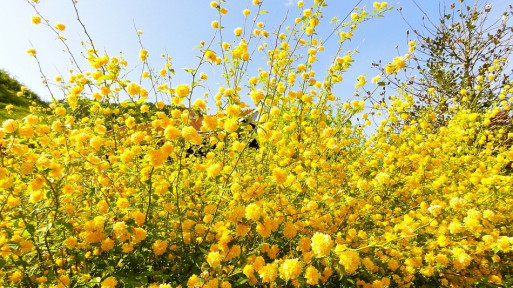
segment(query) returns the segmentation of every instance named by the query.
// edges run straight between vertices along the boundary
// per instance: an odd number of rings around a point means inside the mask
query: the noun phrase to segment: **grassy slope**
[[[0,70],[0,123],[7,119],[19,119],[25,116],[30,113],[29,107],[33,101],[34,102],[46,106],[46,103],[41,100],[39,96],[29,90],[25,91],[24,96],[21,97],[16,95],[21,89],[21,84],[16,80],[11,77],[4,71]],[[14,106],[13,110],[10,112],[6,111],[5,107],[10,104]]]

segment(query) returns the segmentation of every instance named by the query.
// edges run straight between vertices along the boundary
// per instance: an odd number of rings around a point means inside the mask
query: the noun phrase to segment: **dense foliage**
[[[148,68],[148,51],[141,48],[140,59],[144,69],[139,83],[121,77],[130,65],[120,57],[99,54],[92,46],[88,51],[89,69],[58,81],[66,101],[51,103],[51,115],[29,115],[20,120],[5,120],[0,131],[0,284],[11,287],[301,287],[317,285],[324,287],[477,287],[513,285],[513,207],[511,167],[513,156],[508,116],[513,90],[507,82],[497,91],[506,98],[482,111],[471,111],[455,103],[448,106],[449,119],[441,127],[434,106],[416,112],[414,96],[403,91],[376,104],[367,96],[344,101],[332,92],[352,63],[352,52],[342,49],[365,20],[382,15],[389,8],[387,2],[375,3],[371,10],[355,9],[348,22],[336,26],[339,48],[331,63],[318,63],[317,56],[325,50],[316,33],[326,3],[316,0],[310,8],[299,0],[296,23],[271,35],[258,20],[262,3],[257,0],[244,12],[247,30],[235,28],[236,41],[203,43],[198,68],[190,70],[192,82],[169,87],[167,80],[172,76],[171,57],[160,72]],[[209,112],[206,100],[192,93],[209,79],[200,69],[206,64],[223,70],[225,81],[215,93],[216,112]],[[404,69],[417,44],[412,40],[409,52],[385,65],[382,77]],[[214,1],[210,5],[220,13],[212,25],[218,36],[226,33],[221,24],[228,3]],[[268,58],[267,65],[256,72],[248,69],[248,61],[262,54]],[[59,35],[65,30],[64,24],[51,25],[40,15],[32,17],[35,24],[45,23]],[[240,121],[251,113],[250,106],[259,111],[255,121]],[[372,85],[361,75],[357,87]],[[146,103],[150,94],[157,97],[155,104]],[[380,123],[372,127],[370,114]],[[244,95],[249,95],[252,103],[244,103]],[[259,148],[249,147],[255,138]],[[28,2],[37,9],[38,1]]]
[[[32,105],[37,105],[44,107],[46,103],[41,100],[38,95],[32,92],[22,85],[16,80],[11,77],[7,72],[0,70],[0,121],[12,118],[20,119],[25,116],[31,113],[29,107]]]

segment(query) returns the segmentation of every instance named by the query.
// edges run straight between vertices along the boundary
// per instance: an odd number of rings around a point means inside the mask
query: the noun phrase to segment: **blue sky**
[[[209,6],[210,1],[202,0],[185,1],[181,0],[79,0],[77,5],[82,19],[100,52],[105,52],[111,56],[116,56],[121,51],[132,67],[138,63],[139,45],[135,26],[144,32],[142,39],[144,46],[149,50],[151,63],[155,68],[161,68],[163,64],[160,53],[168,53],[173,59],[173,66],[179,72],[181,68],[194,67],[197,63],[195,56],[200,52],[194,49],[201,40],[210,41],[213,33],[210,23],[217,18],[217,12]],[[59,74],[68,75],[67,70],[71,67],[68,54],[63,51],[63,47],[52,32],[41,25],[31,24],[31,17],[35,12],[32,7],[23,0],[0,0],[0,37],[2,41],[0,57],[0,69],[5,70],[45,99],[50,100],[48,91],[41,83],[41,77],[34,59],[27,55],[26,50],[31,47],[35,48],[45,73],[50,79]],[[383,17],[364,23],[357,32],[356,36],[346,48],[348,50],[358,48],[359,52],[354,58],[356,63],[345,76],[341,91],[349,96],[353,94],[356,77],[361,74],[365,74],[370,78],[377,74],[377,70],[371,68],[371,63],[380,60],[386,63],[400,54],[406,53],[407,49],[406,31],[408,27],[397,10],[401,6],[404,17],[415,27],[421,28],[421,13],[412,0],[389,2],[394,8]],[[67,26],[65,34],[69,46],[77,58],[83,50],[79,42],[87,40],[77,22],[71,0],[41,0],[37,6],[40,11],[51,23],[62,22]],[[269,32],[273,32],[289,10],[289,19],[293,20],[297,16],[296,0],[264,0],[264,8],[270,12],[260,16]],[[254,6],[248,0],[229,0],[225,4],[229,11],[224,23],[228,35],[234,35],[230,32],[243,23],[242,9],[249,8],[255,14]],[[351,11],[359,0],[326,0],[328,7],[323,11],[326,21],[335,16],[342,18]],[[438,19],[439,1],[427,0],[416,0],[422,9],[435,20]],[[172,84],[189,83],[190,79],[186,72],[180,72],[175,77]],[[500,12],[507,4],[506,0],[491,1],[495,11]],[[363,0],[359,6],[365,6],[371,11],[373,1]],[[332,37],[324,46],[330,47],[337,44],[337,37]],[[205,65],[204,71],[215,79],[218,75]],[[325,29],[317,30],[318,34],[327,36],[330,32],[328,24]],[[311,5],[312,0],[305,0],[305,6]],[[215,83],[210,82],[211,88],[216,91]],[[259,59],[254,59],[257,66],[261,63]],[[325,54],[324,62],[328,59],[329,53]],[[256,67],[248,72],[255,74]]]

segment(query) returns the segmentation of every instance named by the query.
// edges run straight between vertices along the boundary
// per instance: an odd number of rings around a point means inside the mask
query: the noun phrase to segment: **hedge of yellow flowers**
[[[252,31],[236,28],[233,43],[203,44],[199,69],[203,64],[223,68],[226,81],[214,96],[217,112],[207,111],[206,99],[193,99],[193,91],[209,79],[207,75],[191,69],[193,82],[170,87],[166,84],[173,68],[169,57],[159,74],[149,69],[140,75],[153,83],[149,86],[122,78],[129,64],[120,57],[101,55],[93,48],[88,51],[89,69],[71,75],[66,82],[59,78],[66,101],[52,103],[48,114],[33,106],[34,113],[22,119],[3,121],[0,136],[0,284],[5,287],[449,287],[513,285],[513,193],[511,133],[506,125],[496,125],[496,118],[510,109],[511,86],[505,85],[499,93],[502,101],[485,113],[462,110],[455,102],[443,127],[428,106],[413,119],[413,96],[400,94],[373,107],[369,98],[341,99],[332,91],[352,62],[352,51],[344,52],[341,46],[353,36],[359,24],[390,9],[386,2],[374,3],[373,11],[358,9],[337,30],[339,50],[330,63],[318,63],[316,56],[325,50],[314,31],[322,19],[323,0],[317,0],[308,9],[302,0],[298,4],[299,15],[294,25],[270,34],[255,16]],[[219,22],[228,11],[224,1],[209,4],[220,13],[211,28],[224,33]],[[249,60],[265,53],[268,65],[254,73],[247,68]],[[385,73],[394,73],[404,68],[410,53],[387,64]],[[241,121],[250,106],[260,113],[253,126]],[[242,15],[260,15],[262,1],[256,0]],[[150,103],[146,100],[150,92],[171,100]],[[383,115],[373,128],[367,113],[371,112]],[[146,68],[149,52],[142,48],[139,58]],[[199,114],[204,115],[200,130],[192,126]],[[64,24],[47,25],[57,33],[64,31]],[[323,77],[315,76],[314,67],[325,67]],[[253,138],[258,141],[259,149],[248,147]],[[359,77],[357,87],[367,85],[364,77]],[[49,23],[37,15],[35,23]]]

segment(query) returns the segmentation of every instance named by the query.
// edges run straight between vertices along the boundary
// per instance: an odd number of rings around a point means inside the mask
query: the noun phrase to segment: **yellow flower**
[[[71,249],[75,247],[77,243],[77,238],[74,237],[70,237],[68,238],[64,241],[64,245],[69,249]]]
[[[133,245],[128,243],[124,243],[122,246],[122,250],[124,253],[128,253],[133,251]]]
[[[366,80],[365,76],[361,75],[360,74],[357,78],[358,83],[355,86],[355,88],[358,88],[364,86],[366,84]]]
[[[110,88],[106,86],[102,86],[100,90],[102,91],[100,91],[102,95],[107,96],[111,91],[111,89]]]
[[[376,267],[372,261],[369,257],[367,257],[362,260],[362,263],[365,267],[367,271],[372,272],[373,272],[374,268]]]
[[[168,155],[164,154],[162,150],[158,149],[156,150],[154,150],[148,151],[147,156],[150,162],[153,167],[157,167],[161,165],[165,162]]]
[[[114,246],[114,241],[110,238],[105,238],[101,243],[101,248],[103,251],[107,251],[111,250]]]
[[[242,28],[240,27],[238,27],[234,29],[234,33],[236,36],[240,36],[242,33]]]
[[[349,275],[354,274],[360,263],[360,260],[359,255],[357,251],[349,250],[338,253],[340,258],[339,263],[344,266],[345,273]]]
[[[153,250],[155,255],[157,256],[161,255],[165,253],[168,245],[167,241],[157,240],[152,244],[152,248]]]
[[[141,49],[139,55],[139,59],[142,61],[146,61],[148,57],[148,51],[144,49]]]
[[[324,257],[329,255],[333,247],[333,242],[330,236],[322,233],[316,232],[312,237],[311,242],[312,250],[317,257]]]
[[[214,62],[216,61],[217,57],[216,53],[210,50],[207,50],[205,53],[205,59],[206,57],[209,61]]]
[[[29,55],[30,56],[32,57],[36,55],[36,49],[32,48],[30,49],[28,49],[27,52]]]
[[[130,96],[134,96],[139,94],[141,90],[141,86],[136,83],[130,83],[127,88],[127,91]]]
[[[129,117],[125,120],[125,124],[128,128],[132,129],[134,126],[135,128],[136,122],[135,118],[131,117]]]
[[[224,128],[228,133],[232,133],[236,131],[238,128],[238,122],[234,119],[228,119],[224,124]]]
[[[208,116],[205,116],[203,120],[203,124],[202,125],[208,129],[206,130],[212,131],[210,130],[214,130],[217,128],[218,122],[217,118],[215,116],[211,116],[207,115]]]
[[[253,273],[255,269],[254,269],[253,265],[245,265],[243,269],[243,274],[247,276],[248,277],[254,276],[253,275]]]
[[[40,24],[41,20],[41,17],[36,15],[37,16],[32,16],[32,23],[38,25],[36,24]]]
[[[190,277],[189,278],[187,282],[187,287],[196,287],[196,285],[199,281],[199,277],[196,275],[194,274]]]
[[[305,277],[307,281],[307,284],[312,285],[317,285],[318,282],[321,277],[321,275],[319,271],[314,267],[312,266],[308,266],[305,273]]]
[[[64,31],[66,28],[67,27],[63,24],[59,22],[57,23],[56,23],[54,27],[59,30],[62,31]]]
[[[34,130],[32,126],[28,125],[25,125],[19,128],[19,132],[20,136],[28,138],[30,138],[34,136]]]
[[[273,169],[272,173],[275,180],[278,185],[284,184],[287,179],[287,171],[283,169],[278,167],[274,169]]]
[[[119,241],[123,242],[129,239],[129,234],[128,227],[124,221],[120,221],[122,222],[116,222],[113,226],[113,230],[115,238]]]
[[[147,234],[146,230],[142,229],[143,228],[135,227],[137,228],[133,228],[133,232],[132,237],[133,243],[138,243],[145,239],[146,239],[146,234]]]
[[[189,127],[184,127],[182,130],[182,137],[187,140],[192,140],[198,136],[196,129],[194,127],[188,126]]]
[[[292,222],[288,222],[286,223],[285,224],[283,230],[284,235],[287,239],[291,239],[296,236],[297,232],[297,231],[293,223]]]
[[[138,210],[137,210],[135,211],[134,211],[130,214],[132,219],[134,219],[134,220],[138,226],[142,226],[145,222],[145,214]]]
[[[216,20],[211,22],[211,27],[215,29],[219,28],[219,21]]]
[[[173,126],[170,126],[165,129],[164,134],[165,137],[170,140],[175,140],[179,137],[180,137],[182,133],[181,132],[180,130]]]
[[[3,129],[4,132],[9,133],[13,133],[18,129],[18,125],[19,126],[17,121],[12,119],[7,119],[9,120],[5,120],[2,125]]]
[[[101,288],[115,288],[117,286],[118,282],[115,277],[111,277],[113,276],[107,278],[101,282]]]
[[[314,17],[315,18],[311,18],[309,21],[309,23],[311,27],[316,27],[319,23],[319,19]]]
[[[17,271],[12,274],[11,273],[10,279],[12,283],[18,283],[22,280],[23,276],[22,272],[18,271]]]
[[[257,221],[260,217],[262,214],[262,208],[258,205],[254,203],[252,203],[247,206],[245,210],[245,216],[247,219]]]
[[[130,136],[130,140],[134,143],[137,144],[141,144],[145,139],[147,133],[142,131],[138,131],[134,133]]]
[[[301,263],[296,259],[286,259],[282,264],[279,269],[281,278],[287,281],[289,280],[293,280],[298,278],[302,270]]]
[[[244,9],[243,11],[243,15],[246,17],[250,15],[250,13],[251,13],[249,9]]]
[[[66,109],[62,107],[58,107],[55,109],[55,113],[60,116],[65,115],[66,113]]]
[[[206,109],[206,104],[204,100],[202,99],[198,99],[193,103],[193,107],[197,109]]]
[[[272,263],[266,265],[259,270],[258,273],[263,283],[273,283],[277,277],[277,265],[276,263]]]
[[[405,67],[405,61],[404,57],[399,57],[401,56],[394,58],[393,63],[397,68],[397,69],[401,69]]]
[[[220,265],[222,258],[222,256],[218,253],[220,252],[210,252],[207,257],[207,261],[211,267],[215,269],[217,267]]]
[[[156,104],[155,104],[158,109],[162,109],[164,108],[166,104],[165,103],[161,101],[157,101]]]
[[[180,84],[182,85],[178,85],[175,89],[175,92],[176,96],[181,97],[185,97],[185,96],[189,95],[190,91],[189,86],[186,84]]]
[[[226,114],[230,115],[231,116],[239,116],[241,112],[241,107],[238,105],[230,105],[226,107]]]
[[[387,264],[387,268],[393,271],[395,271],[400,265],[400,263],[395,259],[390,259]]]
[[[127,209],[129,205],[129,201],[125,198],[119,198],[116,203],[118,208],[123,210]]]

